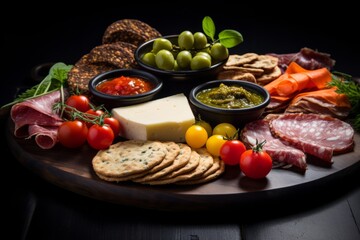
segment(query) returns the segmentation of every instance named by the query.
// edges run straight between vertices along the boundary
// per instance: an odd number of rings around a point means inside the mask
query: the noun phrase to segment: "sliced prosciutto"
[[[55,130],[63,121],[58,114],[53,111],[53,105],[60,101],[60,91],[55,91],[43,96],[31,99],[25,101],[14,105],[11,109],[10,115],[15,124],[15,128],[14,135],[18,137],[28,137],[35,136],[36,143],[42,148],[46,149],[50,148],[56,144],[57,140],[57,133]]]
[[[278,66],[284,71],[286,70],[288,65],[292,62],[295,62],[304,68],[309,70],[313,70],[326,67],[326,68],[330,70],[334,67],[335,63],[335,60],[331,58],[331,55],[327,53],[317,51],[310,48],[305,47],[305,48],[300,49],[300,51],[296,53],[277,54],[273,53],[271,53],[267,54],[278,58]]]
[[[349,124],[341,120],[325,115],[312,114],[294,113],[287,113],[289,114],[284,114],[270,120],[270,129],[273,134],[278,137],[299,149],[307,153],[325,161],[332,162],[332,156],[335,154],[345,153],[353,150],[354,144],[354,130]]]
[[[272,158],[274,162],[286,163],[286,165],[292,165],[297,167],[301,169],[307,169],[306,156],[301,150],[288,145],[279,139],[273,136],[270,130],[269,123],[267,120],[258,120],[249,123],[244,127],[241,133],[241,139],[248,147],[252,147],[256,145],[256,139],[259,143],[265,140],[267,140],[263,148]]]

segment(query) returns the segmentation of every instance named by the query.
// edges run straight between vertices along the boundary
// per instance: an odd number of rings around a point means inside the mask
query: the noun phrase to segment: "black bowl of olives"
[[[201,32],[197,32],[193,34],[189,31],[184,31],[178,35],[170,35],[150,40],[140,45],[136,50],[134,56],[136,61],[141,68],[159,77],[163,80],[177,80],[181,81],[188,80],[194,81],[199,80],[208,80],[215,79],[217,75],[227,61],[229,54],[228,49],[223,46],[219,43],[209,44],[205,35]]]
[[[270,102],[270,94],[265,88],[257,84],[243,80],[216,80],[203,83],[195,87],[190,91],[189,98],[190,105],[195,115],[208,122],[214,126],[220,123],[230,123],[237,127],[242,128],[247,123],[259,119],[262,115]]]

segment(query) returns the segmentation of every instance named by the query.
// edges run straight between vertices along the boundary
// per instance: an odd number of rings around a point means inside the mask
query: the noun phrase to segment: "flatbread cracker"
[[[247,53],[245,54],[240,55],[236,54],[233,54],[229,55],[229,57],[225,65],[226,66],[239,66],[247,63],[251,63],[252,62],[258,58],[258,54],[254,53]]]
[[[166,155],[166,146],[160,142],[156,141],[128,140],[127,141],[119,142],[112,145],[107,150],[100,150],[93,159],[92,163],[94,171],[102,176],[109,177],[125,177],[130,175],[144,172],[152,168],[161,162]]]

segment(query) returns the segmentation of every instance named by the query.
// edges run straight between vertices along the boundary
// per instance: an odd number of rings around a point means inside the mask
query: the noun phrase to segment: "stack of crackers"
[[[74,65],[68,75],[68,84],[71,90],[79,90],[85,94],[88,93],[88,83],[94,76],[107,71],[117,69],[127,69],[136,67],[136,62],[134,56],[135,51],[139,45],[147,41],[161,36],[161,34],[154,28],[139,20],[133,19],[123,19],[113,23],[106,28],[102,38],[102,44],[93,48],[90,52],[81,57]]]
[[[186,144],[182,143],[141,140],[128,140],[112,144],[109,149],[99,151],[93,159],[92,163],[94,171],[101,179],[112,182],[131,181],[139,183],[153,185],[176,184],[185,185],[205,183],[217,178],[224,172],[225,168],[224,162],[218,158],[211,155],[205,148],[193,149]]]
[[[240,55],[236,54],[229,55],[228,61],[227,61],[222,70],[218,73],[217,79],[224,79],[243,80],[252,82],[261,85],[265,85],[269,83],[279,77],[282,73],[281,69],[278,66],[278,58],[268,55],[261,55],[254,53],[248,53]]]

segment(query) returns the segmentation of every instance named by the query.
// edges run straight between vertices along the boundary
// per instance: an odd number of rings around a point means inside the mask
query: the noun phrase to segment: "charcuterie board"
[[[331,180],[343,177],[351,173],[360,166],[360,136],[357,132],[354,138],[355,144],[354,151],[333,157],[333,164],[325,165],[315,161],[308,164],[308,168],[304,174],[290,169],[273,169],[264,180],[251,180],[245,177],[237,167],[227,168],[224,174],[214,181],[203,184],[188,186],[169,185],[161,186],[150,186],[131,182],[111,183],[98,178],[92,168],[91,162],[97,151],[86,145],[78,149],[70,149],[57,145],[49,150],[41,150],[33,140],[18,139],[13,134],[14,124],[9,118],[6,134],[9,145],[14,155],[22,165],[52,184],[84,196],[107,202],[145,208],[164,210],[201,210],[228,207],[241,204],[251,204],[256,200],[265,201],[291,194],[295,194],[300,189],[309,189],[326,184]]]

